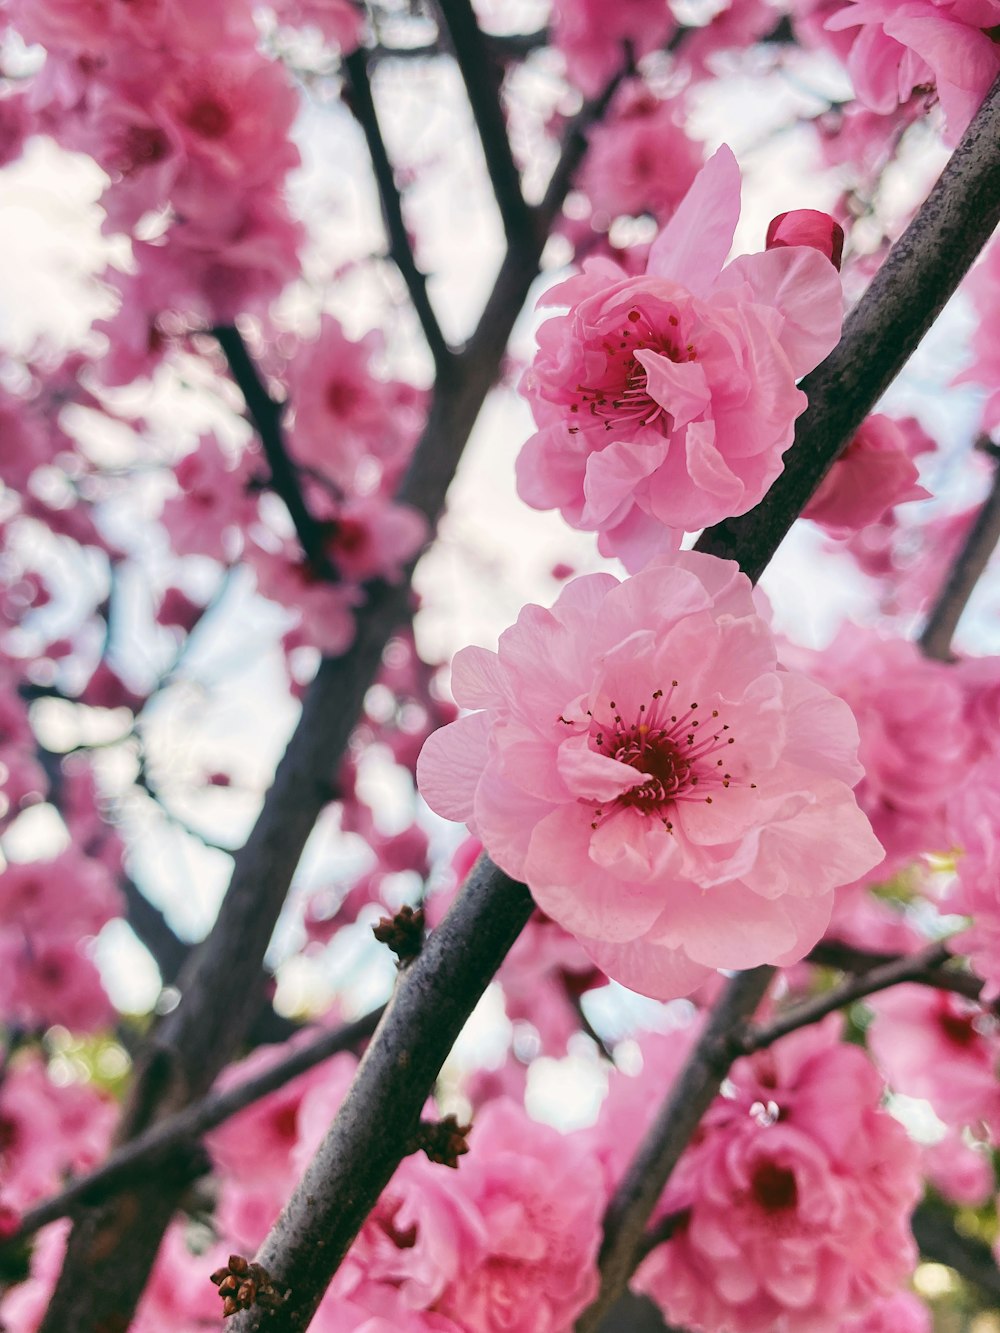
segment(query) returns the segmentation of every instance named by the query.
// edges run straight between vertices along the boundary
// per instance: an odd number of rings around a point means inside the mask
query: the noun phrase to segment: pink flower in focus
[[[955,146],[1000,71],[1000,48],[987,31],[1000,26],[1000,0],[848,0],[840,10],[829,17],[825,26],[832,32],[859,29],[846,62],[859,100],[875,111],[886,114],[929,85],[935,88],[947,121],[946,143]]]
[[[857,735],[849,709],[806,677],[779,669],[771,632],[755,611],[749,582],[733,563],[686,551],[662,558],[623,584],[605,573],[579,578],[566,585],[551,612],[529,604],[500,640],[498,653],[466,647],[453,660],[452,690],[460,706],[482,710],[432,734],[421,753],[416,776],[423,796],[438,814],[468,823],[497,865],[528,884],[540,909],[577,937],[600,968],[627,986],[662,999],[689,993],[715,968],[744,968],[764,962],[790,963],[802,957],[827,925],[834,887],[860,877],[881,860],[882,852],[850,791],[862,772],[855,758]]]
[[[836,269],[840,271],[844,244],[844,230],[828,213],[810,209],[799,209],[777,215],[768,226],[766,236],[766,250],[797,245],[811,246],[830,259]]]
[[[773,1333],[778,1330],[835,1328],[843,1317],[864,1312],[880,1298],[892,1294],[912,1270],[917,1258],[908,1216],[920,1193],[918,1154],[902,1126],[881,1107],[882,1082],[862,1051],[839,1041],[840,1025],[836,1019],[801,1031],[733,1068],[731,1096],[718,1098],[703,1120],[699,1139],[685,1152],[659,1206],[665,1212],[684,1211],[685,1219],[671,1240],[655,1249],[639,1270],[635,1285],[659,1304],[672,1324],[717,1333]]]
[[[869,523],[877,521],[888,509],[906,501],[929,498],[929,492],[917,483],[918,471],[913,461],[914,455],[935,446],[913,418],[899,424],[883,414],[872,414],[862,424],[853,438],[835,462],[802,512],[802,516],[817,522],[837,536],[846,536]]]
[[[659,550],[680,544],[680,535],[752,508],[782,470],[781,456],[792,440],[795,420],[807,403],[794,381],[814,367],[836,344],[841,324],[841,281],[827,258],[809,246],[792,246],[740,258],[724,268],[740,209],[740,172],[732,152],[723,146],[701,171],[676,213],[651,247],[646,275],[632,278],[607,260],[586,261],[582,273],[556,286],[543,301],[568,304],[569,312],[547,320],[538,331],[539,350],[522,384],[539,430],[525,444],[516,464],[520,498],[538,509],[557,507],[572,527],[599,531],[601,551],[618,555],[634,570]]]
[[[456,1187],[481,1215],[485,1234],[481,1255],[470,1254],[437,1304],[439,1311],[460,1322],[465,1333],[563,1333],[598,1292],[596,1263],[605,1199],[599,1167],[587,1151],[584,1136],[566,1135],[529,1119],[526,1113],[511,1101],[489,1103],[475,1118],[475,1149],[463,1162]]]

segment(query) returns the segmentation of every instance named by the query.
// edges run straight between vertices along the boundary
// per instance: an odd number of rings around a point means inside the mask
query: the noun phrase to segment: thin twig
[[[864,974],[877,967],[890,964],[900,959],[901,955],[895,953],[867,951],[833,940],[821,940],[808,954],[805,961],[836,968],[849,973]],[[944,966],[931,968],[910,978],[914,983],[955,993],[976,1001],[980,1000],[983,987],[982,981],[970,972],[952,969],[946,965],[951,961],[950,954]]]
[[[796,1004],[781,1016],[760,1027],[749,1026],[740,1034],[733,1037],[734,1050],[739,1054],[747,1054],[766,1048],[790,1033],[815,1023],[830,1014],[860,999],[902,983],[918,981],[941,966],[950,958],[945,942],[936,942],[914,954],[901,957],[874,967],[822,994]]]
[[[117,1148],[104,1163],[85,1175],[69,1182],[60,1193],[25,1212],[16,1231],[0,1242],[0,1255],[7,1246],[16,1246],[40,1228],[71,1213],[80,1206],[96,1203],[122,1186],[161,1166],[166,1159],[197,1141],[226,1120],[338,1053],[354,1050],[373,1033],[385,1009],[380,1008],[349,1024],[317,1035],[259,1073],[226,1090],[211,1093]]]
[[[379,123],[367,69],[368,53],[360,47],[342,62],[347,102],[364,134],[370,155],[388,241],[388,253],[403,279],[439,375],[448,372],[455,358],[443,335],[428,294],[426,275],[417,267],[409,234],[403,217],[401,196]]]
[[[994,471],[991,488],[941,589],[918,641],[925,656],[944,662],[952,660],[951,642],[962,614],[1000,539],[1000,466],[995,449],[989,441],[978,446],[994,458]]]
[[[773,967],[763,966],[735,975],[729,982],[707,1020],[706,1026],[610,1201],[604,1219],[604,1238],[599,1261],[601,1284],[599,1295],[575,1323],[576,1333],[596,1333],[602,1321],[625,1289],[642,1256],[646,1225],[672,1171],[714,1098],[736,1053],[731,1050],[731,1035],[754,1013],[776,971]]]
[[[446,28],[454,56],[462,76],[479,135],[488,173],[509,246],[514,249],[530,243],[535,227],[534,215],[524,199],[519,172],[512,151],[502,104],[501,79],[486,39],[480,29],[470,0],[435,0]]]
[[[303,551],[315,573],[326,581],[337,582],[338,575],[325,550],[325,527],[312,517],[304,500],[297,470],[287,451],[282,424],[283,405],[273,399],[263,382],[249,353],[242,336],[235,327],[219,325],[211,330],[225,356],[231,373],[243,396],[248,414],[261,441],[271,476],[271,487],[284,503],[290,515]]]
[[[695,548],[723,558],[738,559],[743,570],[755,581],[827,471],[920,342],[1000,221],[1000,78],[994,84],[933,189],[846,320],[841,341],[827,359],[801,383],[810,404],[796,424],[795,443],[786,456],[785,469],[760,504],[741,518],[729,519],[703,532]]]
[[[282,1331],[306,1329],[337,1267],[411,1141],[430,1087],[470,1012],[535,908],[528,890],[496,868],[484,854],[442,923],[429,937],[423,951],[400,976],[391,1002],[328,1134],[256,1257],[280,1286],[290,1290],[281,1312]],[[229,1333],[244,1333],[268,1327],[266,1312],[252,1309],[235,1316]]]

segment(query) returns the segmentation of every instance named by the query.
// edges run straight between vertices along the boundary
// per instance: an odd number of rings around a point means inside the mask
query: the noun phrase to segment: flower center
[[[229,130],[232,120],[229,110],[217,99],[209,94],[197,100],[188,110],[185,119],[186,123],[197,133],[208,139],[222,138]]]
[[[777,1212],[795,1208],[798,1201],[797,1183],[793,1171],[772,1162],[764,1162],[755,1169],[751,1184],[751,1194],[756,1203],[767,1212]]]
[[[612,720],[602,723],[591,714],[590,733],[593,749],[633,768],[641,775],[635,785],[618,795],[609,809],[595,808],[592,828],[616,809],[633,809],[658,817],[668,832],[673,832],[673,822],[667,817],[672,806],[683,800],[702,800],[711,805],[714,791],[728,789],[734,780],[719,752],[736,743],[728,724],[721,721],[718,708],[700,718],[697,700],[680,710],[672,700],[680,684],[674,679],[666,691],[657,688],[648,704],[640,704],[636,719],[627,724],[613,699],[608,705]]]
[[[636,358],[635,352],[649,348],[677,363],[698,359],[693,344],[680,348],[676,335],[657,330],[638,309],[632,308],[627,315],[628,325],[621,332],[617,343],[611,334],[601,343],[607,359],[602,383],[593,387],[578,385],[576,391],[581,400],[570,407],[572,413],[587,412],[602,423],[606,432],[621,427],[658,424],[665,434],[670,428],[670,414],[649,394],[647,371]],[[678,315],[672,314],[667,318],[672,330],[679,330]],[[569,426],[570,434],[578,434],[580,426]]]

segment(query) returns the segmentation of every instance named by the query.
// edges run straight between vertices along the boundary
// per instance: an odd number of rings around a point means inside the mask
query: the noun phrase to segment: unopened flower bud
[[[808,246],[818,250],[829,258],[837,270],[840,271],[844,241],[844,230],[828,213],[810,209],[800,209],[779,214],[769,224],[766,236],[766,249],[790,246]]]

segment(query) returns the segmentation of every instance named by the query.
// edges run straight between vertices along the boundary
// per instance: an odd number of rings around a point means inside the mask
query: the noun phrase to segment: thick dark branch
[[[994,456],[994,474],[991,490],[980,510],[960,552],[954,562],[919,639],[919,644],[925,656],[942,661],[952,661],[951,642],[961,616],[1000,539],[1000,467],[994,447],[988,443],[982,447]]]
[[[841,341],[828,358],[801,383],[810,404],[796,425],[795,444],[786,457],[785,470],[756,509],[739,518],[729,519],[702,534],[696,548],[723,558],[738,559],[744,571],[755,581],[835,459],[909,358],[1000,221],[1000,79],[994,85],[934,188],[846,321]]]
[[[271,474],[271,487],[285,504],[306,557],[316,574],[331,582],[337,581],[338,575],[330,563],[324,546],[324,527],[311,516],[304,500],[296,468],[287,451],[282,424],[283,406],[272,398],[260,377],[238,329],[230,326],[216,326],[212,331],[226,357],[230,371],[244,398],[248,414],[261,441]]]
[[[535,226],[533,213],[524,200],[519,172],[513,156],[502,105],[501,74],[494,61],[469,0],[436,0],[436,5],[447,31],[455,58],[462,76],[479,135],[487,168],[509,247],[518,248],[531,242]]]
[[[989,1247],[985,1242],[957,1233],[948,1210],[929,1202],[925,1202],[917,1206],[912,1218],[912,1230],[921,1252],[926,1258],[951,1267],[964,1279],[975,1286],[992,1302],[1000,1301],[1000,1271]]]
[[[284,1333],[307,1328],[332,1276],[409,1144],[434,1079],[471,1011],[533,911],[533,902],[525,886],[510,879],[482,855],[442,924],[431,933],[420,956],[401,973],[396,990],[330,1131],[257,1256],[279,1287],[291,1289],[276,1324],[265,1311],[253,1309],[233,1317],[230,1333],[279,1328]]]
[[[828,1015],[860,999],[901,983],[921,981],[949,960],[950,956],[944,942],[937,942],[912,955],[900,957],[873,967],[822,994],[795,1005],[777,1019],[758,1027],[749,1027],[740,1035],[734,1037],[734,1046],[738,1054],[747,1054],[766,1048],[790,1033],[815,1023]]]
[[[388,253],[403,279],[439,374],[447,371],[451,366],[453,354],[444,337],[429,298],[426,277],[416,264],[410,239],[402,213],[402,200],[379,124],[367,69],[368,52],[360,48],[344,59],[342,66],[348,105],[362,129],[368,146],[388,240]]]
[[[597,1298],[576,1323],[576,1333],[596,1333],[602,1321],[626,1288],[628,1281],[643,1256],[646,1225],[670,1175],[712,1101],[736,1054],[731,1048],[732,1033],[753,1015],[774,974],[773,967],[760,967],[736,975],[729,982],[709,1016],[703,1032],[607,1207],[604,1220],[604,1240],[600,1256],[601,1289]]]
[[[44,1226],[75,1211],[79,1206],[93,1204],[162,1166],[167,1159],[194,1144],[209,1131],[308,1070],[342,1052],[354,1050],[373,1033],[384,1011],[379,1009],[341,1028],[320,1033],[263,1071],[225,1091],[210,1093],[199,1101],[152,1126],[148,1131],[118,1147],[103,1164],[68,1184],[59,1194],[26,1211],[16,1232],[0,1242],[0,1255],[7,1246],[14,1246]]]

